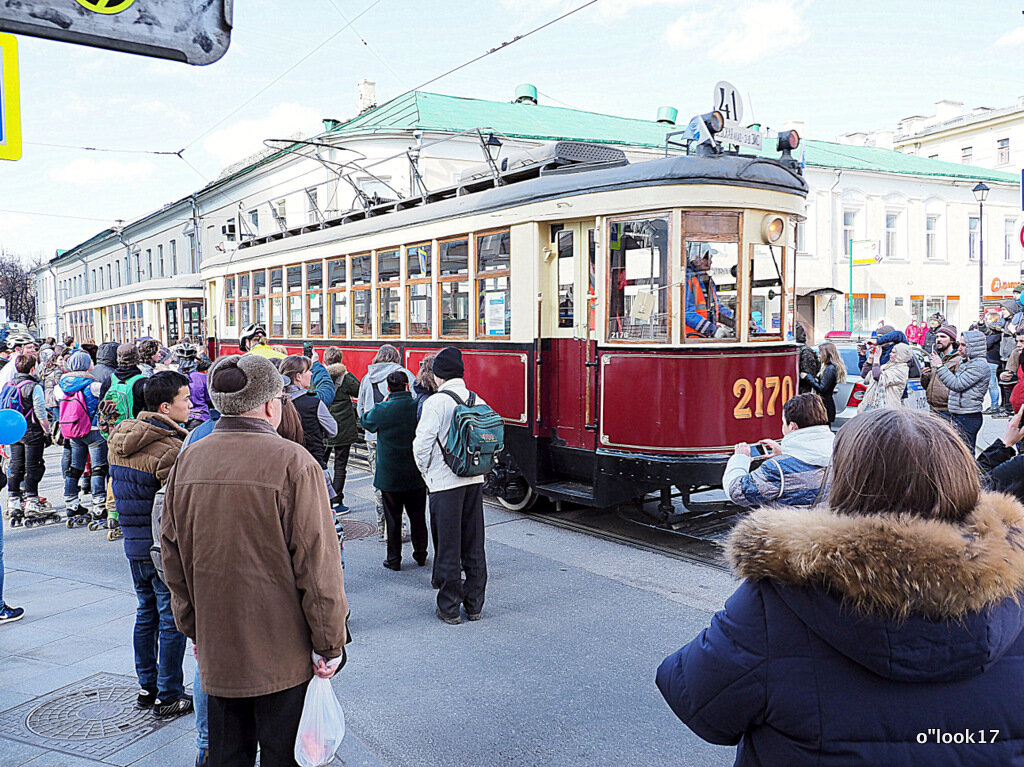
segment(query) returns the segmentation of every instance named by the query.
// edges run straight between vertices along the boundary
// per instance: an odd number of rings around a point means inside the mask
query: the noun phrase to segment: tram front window
[[[782,339],[782,302],[784,265],[783,261],[784,247],[756,244],[751,247],[752,257],[750,299],[750,338],[767,339]]]
[[[609,262],[608,337],[614,340],[640,340],[669,341],[668,308],[668,260],[669,256],[668,215],[648,218],[614,221],[610,222]]]
[[[685,340],[736,338],[738,244],[733,242],[707,241],[689,239],[684,242],[685,273],[684,288],[685,314]]]

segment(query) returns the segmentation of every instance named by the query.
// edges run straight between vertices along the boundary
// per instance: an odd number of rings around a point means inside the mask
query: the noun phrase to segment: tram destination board
[[[0,2],[0,31],[173,60],[194,65],[205,65],[220,60],[230,44],[233,0],[20,0],[14,3]]]

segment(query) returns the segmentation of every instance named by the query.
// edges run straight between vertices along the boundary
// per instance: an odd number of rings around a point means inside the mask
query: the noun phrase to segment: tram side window
[[[270,269],[270,338],[281,338],[285,336],[284,318],[283,276],[283,268]]]
[[[706,241],[698,239],[686,239],[683,246],[686,271],[683,288],[685,340],[736,338],[738,251],[738,244],[734,242]]]
[[[289,316],[289,337],[295,338],[304,336],[303,325],[302,273],[302,266],[288,266],[287,271],[287,281]]]
[[[456,239],[439,242],[440,335],[445,338],[468,338],[470,318],[469,267],[468,261],[469,239],[464,237]]]
[[[258,324],[265,325],[267,321],[266,276],[266,272],[262,270],[252,272],[252,289],[253,297],[252,302],[253,322]]]
[[[408,335],[412,337],[429,337],[432,333],[432,305],[433,297],[431,280],[432,268],[432,248],[430,242],[407,247],[407,313]]]
[[[564,230],[557,233],[557,257],[558,291],[559,308],[558,323],[558,328],[569,328],[573,327],[574,307],[574,288],[575,274],[573,252],[573,232]]]
[[[668,215],[646,218],[610,222],[609,251],[608,336],[610,340],[638,340],[669,341],[669,269]]]
[[[354,337],[372,337],[374,327],[372,311],[372,260],[369,254],[351,256],[351,279],[353,287],[351,294],[352,310],[352,331]]]
[[[379,326],[379,337],[395,337],[401,335],[400,299],[401,295],[400,284],[400,256],[398,248],[377,252],[378,276]]]
[[[751,338],[782,340],[782,305],[784,262],[784,247],[755,244],[751,246],[751,259],[750,314],[749,325]]]
[[[310,337],[323,337],[323,326],[323,266],[320,261],[306,264],[307,306],[309,333]]]
[[[237,328],[237,320],[235,308],[235,276],[230,276],[225,278],[225,305],[226,309],[225,318],[226,328],[233,330]]]
[[[329,335],[333,338],[343,338],[347,336],[348,317],[347,288],[347,260],[343,258],[328,261],[327,283],[328,295],[328,323]]]
[[[248,298],[249,296],[249,280],[250,278],[248,274],[239,275],[239,300],[238,304],[239,310],[239,323],[242,329],[251,324],[250,305]]]
[[[510,264],[510,231],[504,231],[479,235],[476,239],[477,268],[478,338],[509,337],[511,327]]]

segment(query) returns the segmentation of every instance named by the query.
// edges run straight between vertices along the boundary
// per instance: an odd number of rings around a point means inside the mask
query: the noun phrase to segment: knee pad
[[[66,471],[66,475],[67,477],[76,481],[80,479],[85,471],[81,468],[77,468],[71,465]]]
[[[94,465],[91,470],[91,476],[95,478],[102,478],[106,477],[108,470],[107,464],[102,464],[100,465]]]

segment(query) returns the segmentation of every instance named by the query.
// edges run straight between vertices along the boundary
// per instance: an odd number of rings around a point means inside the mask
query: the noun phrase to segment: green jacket
[[[360,381],[341,364],[334,364],[327,367],[336,387],[335,399],[329,406],[329,410],[338,425],[338,432],[335,437],[328,439],[328,445],[336,448],[341,446],[350,445],[358,441],[358,434],[355,408],[352,399],[359,394]]]
[[[417,404],[411,392],[392,392],[385,401],[380,402],[362,416],[361,423],[367,431],[377,433],[377,453],[374,486],[382,491],[391,492],[407,491],[425,487],[425,483],[414,461],[412,444],[416,431],[417,420],[416,416]]]

